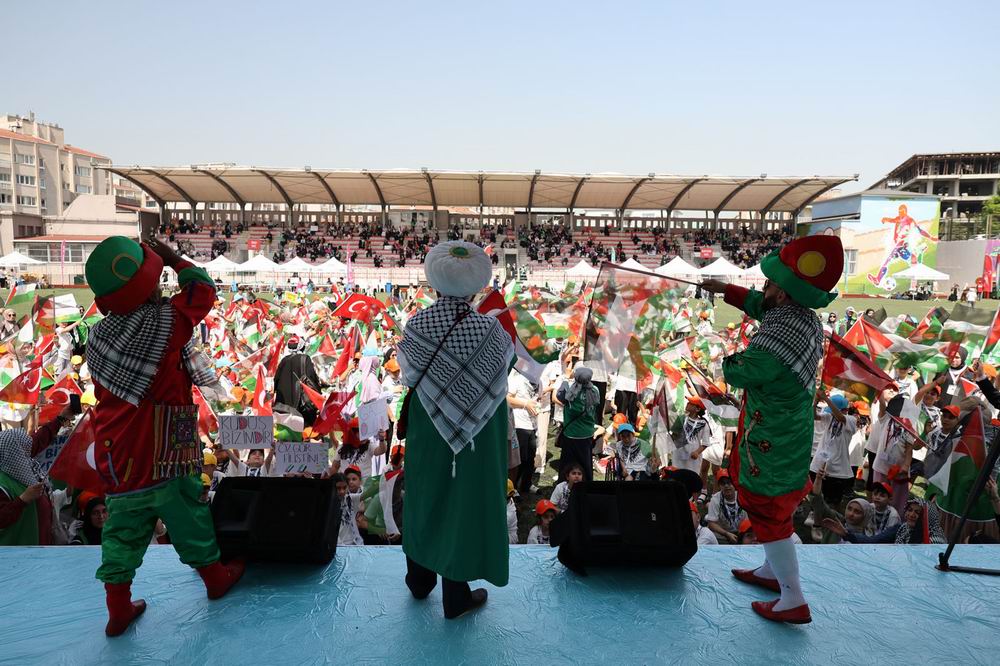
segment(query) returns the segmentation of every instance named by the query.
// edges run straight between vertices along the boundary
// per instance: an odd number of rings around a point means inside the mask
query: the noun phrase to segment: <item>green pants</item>
[[[220,556],[215,537],[209,506],[201,502],[202,486],[200,479],[194,475],[175,479],[157,488],[124,496],[109,498],[107,504],[109,516],[102,533],[102,563],[95,576],[104,583],[123,583],[132,581],[154,534],[157,518],[162,519],[168,529],[171,541],[182,562],[196,568],[211,564],[219,560]]]

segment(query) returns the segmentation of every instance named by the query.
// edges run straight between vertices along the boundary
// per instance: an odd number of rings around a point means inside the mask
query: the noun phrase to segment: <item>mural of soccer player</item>
[[[868,274],[868,279],[873,285],[885,289],[892,289],[895,281],[885,280],[890,264],[897,259],[908,262],[913,266],[918,263],[928,244],[921,241],[921,236],[929,242],[937,242],[938,238],[924,230],[909,214],[905,203],[898,206],[898,215],[894,217],[882,217],[881,224],[894,224],[893,235],[893,245],[883,262],[877,274]],[[932,222],[928,220],[921,223],[926,224]]]

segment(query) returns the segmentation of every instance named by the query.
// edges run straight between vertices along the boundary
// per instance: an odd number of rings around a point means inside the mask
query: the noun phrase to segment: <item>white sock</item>
[[[762,578],[770,579],[774,579],[776,578],[770,565],[769,561],[765,558],[764,563],[754,571],[755,575]]]
[[[801,588],[799,569],[795,547],[790,538],[781,540],[763,544],[767,561],[770,565],[775,577],[778,581],[781,589],[781,598],[773,608],[777,611],[787,610],[806,604]]]

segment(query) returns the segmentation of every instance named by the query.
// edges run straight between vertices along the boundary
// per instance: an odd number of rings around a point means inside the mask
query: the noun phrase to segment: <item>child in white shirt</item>
[[[549,526],[551,522],[557,514],[557,508],[551,501],[542,499],[536,504],[536,513],[538,520],[538,524],[532,528],[529,532],[526,543],[536,545],[549,545]]]
[[[566,472],[566,479],[558,484],[554,489],[550,499],[560,512],[567,511],[569,504],[569,498],[573,485],[583,480],[584,473],[581,465],[577,463],[573,463],[568,466]]]

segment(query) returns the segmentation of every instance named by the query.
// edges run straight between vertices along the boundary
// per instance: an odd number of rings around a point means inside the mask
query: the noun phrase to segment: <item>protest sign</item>
[[[218,415],[218,421],[219,425],[217,443],[225,449],[262,449],[271,448],[273,443],[273,416]]]
[[[376,436],[382,431],[387,430],[389,425],[386,401],[381,397],[358,406],[359,431],[359,437],[363,440]]]
[[[57,435],[47,447],[37,454],[34,458],[38,462],[43,474],[48,474],[59,453],[68,439],[69,432]]]
[[[327,445],[322,442],[279,441],[274,444],[274,452],[273,473],[281,474],[298,473],[321,473],[327,469],[327,460],[328,456]]]

